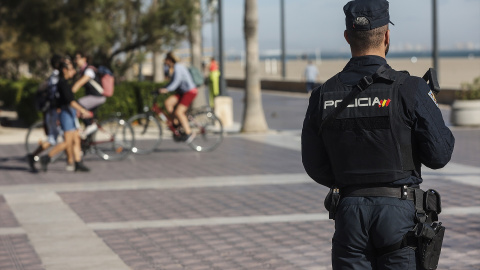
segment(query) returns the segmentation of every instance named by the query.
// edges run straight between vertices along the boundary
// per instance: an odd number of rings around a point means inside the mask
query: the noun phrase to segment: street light
[[[282,71],[282,76],[284,80],[286,77],[286,62],[285,35],[285,13],[284,0],[280,0],[280,10],[281,32],[281,51]]]
[[[437,17],[437,2],[436,0],[432,0],[432,29],[433,33],[432,38],[432,49],[433,67],[437,72],[437,74],[439,74],[438,65],[438,38]]]
[[[223,26],[222,5],[222,0],[218,0],[218,10],[217,8],[218,16],[218,28],[219,56],[219,69],[220,73],[219,82],[219,95],[223,96],[227,95],[226,88],[225,76],[224,67],[224,63],[223,42]]]

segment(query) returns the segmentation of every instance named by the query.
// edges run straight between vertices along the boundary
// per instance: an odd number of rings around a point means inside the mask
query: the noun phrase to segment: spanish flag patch
[[[432,91],[431,89],[428,93],[428,94],[433,101],[436,105],[438,108],[439,106],[437,102],[436,98],[433,92]]]

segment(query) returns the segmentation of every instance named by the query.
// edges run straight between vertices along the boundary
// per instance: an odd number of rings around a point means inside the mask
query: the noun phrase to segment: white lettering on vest
[[[377,97],[373,98],[373,103],[370,97],[364,97],[362,98],[356,98],[353,103],[350,104],[346,107],[369,107],[377,105],[379,107],[388,107],[390,100],[391,99],[385,100],[386,99],[381,100]],[[324,101],[324,109],[325,109],[332,106],[336,108],[338,105],[342,100],[328,100]]]

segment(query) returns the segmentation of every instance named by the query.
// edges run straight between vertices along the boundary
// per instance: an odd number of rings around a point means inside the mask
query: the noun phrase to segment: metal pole
[[[432,48],[433,68],[437,71],[437,77],[439,73],[438,66],[438,37],[437,16],[437,2],[436,0],[432,0],[432,29],[433,33]]]
[[[285,39],[285,13],[284,0],[280,0],[281,7],[280,10],[281,14],[280,18],[281,22],[281,50],[282,72],[282,78],[285,79],[286,77],[286,58]]]
[[[223,96],[227,95],[225,78],[224,74],[224,63],[223,42],[223,26],[222,5],[222,0],[218,0],[218,30],[219,54],[219,69],[220,73],[219,82],[219,95]]]

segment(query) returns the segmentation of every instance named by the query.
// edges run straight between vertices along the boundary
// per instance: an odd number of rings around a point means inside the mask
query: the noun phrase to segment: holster
[[[435,222],[431,224],[423,223],[417,224],[415,234],[418,240],[417,254],[418,254],[422,269],[437,269],[438,264],[439,260],[445,231],[445,227],[443,226],[441,222]]]
[[[335,188],[331,188],[324,201],[324,205],[327,211],[329,211],[329,219],[335,220],[335,214],[340,200],[340,196],[339,189],[334,187]]]
[[[419,193],[416,197],[415,203],[417,220],[418,222],[413,230],[413,234],[417,240],[417,255],[422,269],[437,269],[439,260],[445,231],[445,227],[438,220],[438,215],[441,211],[441,201],[440,194],[434,190],[430,189],[424,192],[418,188]]]

